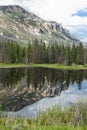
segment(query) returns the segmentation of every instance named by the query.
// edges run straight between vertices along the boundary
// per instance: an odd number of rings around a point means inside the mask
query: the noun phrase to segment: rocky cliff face
[[[42,19],[30,12],[29,12],[22,8],[16,5],[12,6],[0,6],[0,36],[4,38],[20,41],[24,42],[30,40],[28,39],[32,40],[33,36],[35,38],[42,39],[43,41],[52,42],[56,41],[62,43],[62,42],[66,43],[71,42],[69,43],[77,42],[78,44],[78,40],[73,37],[69,32],[69,31],[63,28],[61,23],[58,23],[53,21],[49,22]]]

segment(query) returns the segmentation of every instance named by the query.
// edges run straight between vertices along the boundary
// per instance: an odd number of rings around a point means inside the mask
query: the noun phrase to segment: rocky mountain
[[[48,42],[55,42],[57,41],[59,43],[74,43],[72,42],[78,43],[79,41],[69,33],[69,31],[64,28],[63,28],[61,23],[58,23],[54,21],[49,22],[44,20],[30,12],[27,11],[19,6],[15,5],[11,6],[0,6],[0,39],[9,39],[13,40],[27,43],[29,41],[27,40],[32,40],[34,38],[42,39],[43,41]]]

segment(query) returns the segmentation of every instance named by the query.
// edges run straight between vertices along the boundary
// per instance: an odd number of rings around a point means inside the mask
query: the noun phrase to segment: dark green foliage
[[[74,43],[72,46],[72,63],[75,63],[76,57],[76,48]]]
[[[82,43],[81,43],[77,46],[77,50],[76,53],[77,51],[76,60],[76,64],[84,64],[84,49]]]
[[[66,56],[65,54],[66,58],[66,65],[71,65],[72,63],[72,59],[71,54],[72,54],[70,46],[66,47]]]
[[[1,45],[0,50],[3,50],[1,51],[0,52],[0,57],[1,55],[0,62],[11,63],[23,63],[25,61],[26,57],[26,48],[20,47],[17,43],[10,41],[7,42],[3,44],[0,44]]]
[[[65,46],[62,44],[60,45],[56,43],[52,44],[48,44],[41,42],[43,41],[38,41],[38,39],[35,39],[31,45],[30,41],[29,40],[28,46],[27,48],[23,47],[22,47],[17,43],[11,41],[7,41],[7,42],[3,44],[1,42],[0,47],[0,62],[11,63],[33,63],[37,64],[42,63],[53,63],[53,64],[55,63],[68,65],[77,64],[82,64],[82,65],[87,63],[87,49],[83,47],[82,43],[78,44],[77,47],[74,43],[72,46]]]
[[[84,51],[84,64],[87,64],[87,48],[85,48]]]
[[[29,40],[27,51],[27,59],[29,64],[31,61],[31,54],[32,50],[31,49],[31,44]]]

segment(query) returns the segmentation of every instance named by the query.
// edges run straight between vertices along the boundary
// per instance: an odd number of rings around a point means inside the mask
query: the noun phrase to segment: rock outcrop
[[[12,6],[0,6],[0,36],[4,38],[16,40],[24,42],[30,40],[28,39],[32,40],[34,36],[34,38],[42,39],[44,41],[51,42],[58,41],[60,43],[69,43],[70,40],[70,43],[77,42],[78,44],[78,40],[71,35],[68,30],[67,30],[63,28],[61,23],[58,23],[54,21],[49,22],[44,20],[32,13],[27,11],[19,6],[15,5]]]

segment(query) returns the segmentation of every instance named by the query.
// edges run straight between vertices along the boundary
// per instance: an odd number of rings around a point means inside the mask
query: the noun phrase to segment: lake
[[[27,117],[35,117],[40,113],[38,112],[43,111],[47,109],[48,108],[50,108],[55,105],[59,105],[59,104],[63,106],[72,104],[73,103],[77,103],[77,99],[78,100],[82,99],[87,96],[87,70],[78,70],[80,71],[72,70],[61,70],[55,69],[35,68],[18,68],[16,69],[0,69],[0,103],[3,111],[8,111],[8,115],[10,116]]]

